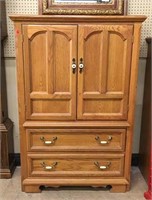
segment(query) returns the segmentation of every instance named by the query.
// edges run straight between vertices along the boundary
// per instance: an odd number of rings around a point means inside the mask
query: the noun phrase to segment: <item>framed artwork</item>
[[[127,0],[39,0],[39,14],[45,15],[49,14],[72,15],[126,15],[127,13]]]

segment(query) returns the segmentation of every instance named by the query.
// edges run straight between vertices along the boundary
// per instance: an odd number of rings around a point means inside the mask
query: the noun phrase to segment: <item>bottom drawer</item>
[[[28,154],[28,168],[29,176],[43,177],[57,176],[55,177],[71,176],[75,176],[80,177],[84,176],[88,177],[91,176],[112,177],[123,176],[124,166],[124,154],[99,154],[95,153],[97,154]]]

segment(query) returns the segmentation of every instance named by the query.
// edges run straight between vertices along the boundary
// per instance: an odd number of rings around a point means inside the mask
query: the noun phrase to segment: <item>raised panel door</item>
[[[79,70],[78,77],[78,111],[77,113],[78,119],[115,120],[127,120],[128,108],[129,87],[130,77],[131,57],[133,26],[131,25],[80,25],[78,31],[78,37],[79,43],[78,58],[80,63],[83,68]]]
[[[73,73],[72,67],[72,63],[73,57],[76,61],[77,57],[77,26],[59,25],[25,25],[23,30],[24,36],[24,67],[25,79],[26,101],[26,119],[47,120],[71,120],[76,118],[76,73]]]

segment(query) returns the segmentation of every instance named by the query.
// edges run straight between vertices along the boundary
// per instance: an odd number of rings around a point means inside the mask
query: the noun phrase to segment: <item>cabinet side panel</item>
[[[27,179],[27,163],[26,154],[27,156],[26,147],[26,140],[25,131],[23,127],[23,123],[25,122],[25,99],[24,80],[24,70],[23,55],[22,44],[23,40],[22,31],[22,24],[17,22],[15,23],[15,27],[16,51],[16,58],[17,72],[17,76],[18,94],[18,99],[19,117],[19,122],[20,140],[21,159],[21,176],[22,182],[26,177]],[[23,191],[23,187],[22,185],[22,189]]]
[[[130,126],[127,131],[126,144],[126,152],[127,152],[125,160],[125,176],[130,183],[131,160],[132,146],[133,139],[134,123],[135,108],[136,94],[137,84],[138,70],[139,56],[140,42],[141,24],[142,23],[136,23],[134,26],[134,40],[132,54],[131,73],[130,85],[129,96],[129,106],[128,121],[130,125]]]

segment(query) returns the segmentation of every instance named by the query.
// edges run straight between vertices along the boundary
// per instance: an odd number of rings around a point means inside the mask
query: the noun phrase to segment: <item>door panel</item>
[[[86,59],[85,60],[85,66],[87,66],[87,70],[83,69],[85,70],[84,83],[84,91],[87,92],[100,92],[101,90],[102,85],[99,85],[99,82],[101,82],[101,76],[99,76],[99,71],[101,75],[101,71],[99,70],[103,70],[101,68],[100,62],[101,64],[101,57],[99,58],[100,53],[101,55],[101,43],[98,42],[101,41],[103,36],[103,35],[101,32],[100,35],[97,31],[97,33],[95,33],[89,37],[88,36],[87,41],[84,47],[84,58],[88,58]],[[96,49],[96,53],[94,52],[94,48],[91,48],[92,44],[95,45]],[[94,81],[89,81],[92,79],[92,77]],[[94,66],[96,67],[91,67]],[[89,52],[88,50],[89,48]],[[92,76],[93,74],[93,77]]]
[[[131,56],[132,37],[133,31],[133,26],[129,25],[83,25],[79,26],[78,35],[78,45],[79,43],[78,51],[78,55],[79,63],[82,57],[84,68],[78,74],[78,109],[77,113],[78,119],[117,120],[126,120],[128,111],[128,102],[130,74]]]
[[[74,57],[77,61],[77,26],[46,25],[42,26],[36,25],[29,25],[24,27],[24,60],[25,76],[26,102],[26,119],[55,120],[71,120],[76,118],[76,74],[72,70],[72,60]]]

